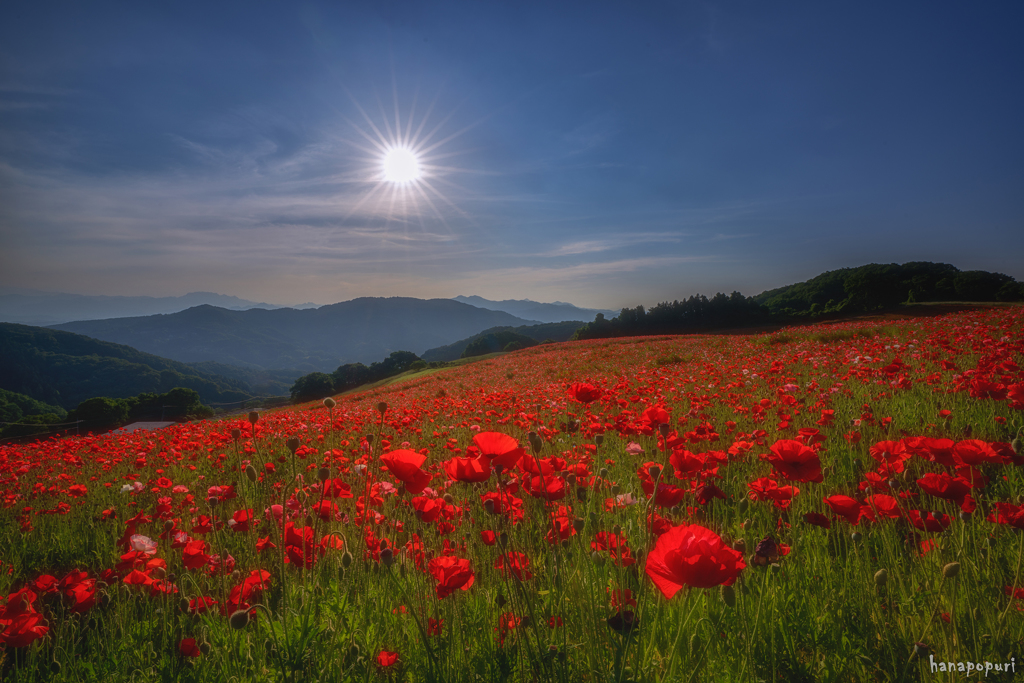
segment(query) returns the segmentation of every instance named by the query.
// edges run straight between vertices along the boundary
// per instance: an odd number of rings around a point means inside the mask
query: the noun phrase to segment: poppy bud
[[[595,444],[599,446],[603,443],[604,439],[604,435],[602,434],[597,434],[594,438]]]
[[[1016,455],[1021,455],[1021,447],[1022,445],[1020,437],[1013,439],[1011,443],[1011,447]]]
[[[494,514],[495,510],[495,505],[493,499],[486,499],[483,504],[486,512],[490,514]]]
[[[861,459],[859,458],[854,458],[853,463],[856,469],[858,470],[862,470],[863,468],[863,463]]]
[[[318,477],[319,481],[323,482],[327,481],[330,477],[330,469],[325,467],[321,467],[318,471]]]
[[[616,484],[611,487],[611,491],[613,495],[618,495],[621,491],[621,487],[617,484]]]
[[[294,454],[298,448],[300,444],[300,440],[296,437],[290,437],[286,442],[286,447]]]
[[[179,602],[179,609],[182,611],[188,611],[190,607],[190,603],[188,599],[183,597]]]
[[[307,515],[304,521],[304,526],[308,527],[312,527],[314,525],[314,521],[312,516],[311,515]]]
[[[373,434],[369,434],[365,436],[368,445],[372,445],[374,439],[374,435]]]
[[[579,533],[584,529],[585,525],[584,520],[580,518],[576,518],[573,522],[573,528]]]
[[[968,523],[971,521],[972,515],[971,513],[963,510],[959,514],[960,518],[963,522]]]
[[[329,409],[333,409],[337,404],[334,398],[328,397],[323,400],[323,405]]]
[[[376,408],[379,413],[384,414],[388,409],[388,404],[384,401],[377,403]]]
[[[231,431],[231,435],[234,440],[238,440],[241,436],[241,430],[237,428],[233,428]]]
[[[750,528],[752,523],[750,519],[748,518],[741,523],[741,528],[745,530],[749,529]]]
[[[874,580],[877,586],[884,586],[887,582],[888,578],[888,574],[887,570],[883,568],[877,571],[874,576]]]
[[[561,542],[561,546],[564,550],[565,549],[569,548],[570,543],[568,539],[562,539]]]
[[[386,548],[381,551],[380,556],[381,561],[385,566],[389,566],[393,563],[394,559],[394,553],[390,548]]]
[[[595,551],[591,553],[591,557],[595,565],[599,566],[603,566],[605,562],[605,557],[599,551]]]
[[[495,598],[495,605],[500,608],[506,604],[506,600],[502,593],[499,592]]]
[[[667,437],[669,433],[670,428],[667,423],[659,424],[659,431],[662,437]]]
[[[212,507],[216,506],[219,502],[219,498],[215,496],[214,497],[210,497],[208,500],[209,505]]]
[[[660,466],[654,465],[649,468],[648,471],[649,474],[652,479],[657,479],[660,475],[662,470]]]
[[[952,578],[956,577],[959,573],[960,569],[960,564],[957,562],[952,562],[945,565],[942,570],[944,578]]]
[[[204,640],[199,646],[200,652],[204,655],[209,655],[212,650],[210,643]]]
[[[859,543],[862,539],[863,537],[861,533],[859,532],[852,532],[851,535],[851,539],[855,542]]]
[[[166,578],[166,570],[162,567],[157,567],[152,570],[151,575],[154,579],[162,580]]]
[[[609,472],[608,472],[607,468],[603,467],[599,470],[599,475],[602,479],[607,478]]]
[[[914,646],[913,654],[918,657],[923,657],[929,654],[930,650],[928,645],[922,642],[916,642]]]
[[[720,590],[723,601],[729,608],[735,607],[736,599],[735,591],[731,585],[721,585]]]
[[[572,486],[576,484],[577,478],[575,474],[570,472],[566,475],[565,480],[568,485]]]
[[[733,542],[732,547],[735,550],[741,553],[746,553],[746,545],[744,539],[740,538]]]
[[[231,615],[229,622],[232,629],[239,630],[243,629],[249,624],[250,618],[250,613],[246,610],[238,610]]]
[[[741,498],[738,504],[737,508],[740,513],[744,513],[748,509],[749,503],[747,498]]]
[[[587,489],[579,486],[576,490],[576,497],[578,501],[582,502],[586,502],[587,498]]]
[[[258,479],[258,474],[255,468],[251,464],[246,466],[245,470],[245,474],[248,479],[252,482],[256,482]]]
[[[353,557],[350,552],[346,551],[341,555],[341,562],[342,566],[346,569],[352,565]]]
[[[175,523],[171,520],[166,520],[164,523],[163,527],[165,531],[169,531],[174,528]]]
[[[260,415],[258,411],[253,411],[248,414],[248,420],[253,426],[258,420]]]
[[[350,658],[354,659],[359,657],[360,653],[360,647],[356,644],[352,644],[349,649],[348,654]]]
[[[450,493],[446,493],[443,497],[444,502],[450,505],[454,503],[454,499]]]
[[[501,547],[505,547],[508,543],[508,534],[502,530],[498,536],[498,542]]]

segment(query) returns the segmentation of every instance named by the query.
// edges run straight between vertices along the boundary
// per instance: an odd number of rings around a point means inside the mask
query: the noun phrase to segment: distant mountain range
[[[615,317],[620,311],[580,308],[565,302],[540,303],[529,300],[511,300],[495,301],[476,296],[459,296],[453,297],[453,300],[480,308],[496,311],[503,311],[515,316],[544,323],[553,323],[578,320],[589,321],[594,319],[599,312],[608,317]]]
[[[237,297],[207,292],[195,292],[176,297],[110,296],[95,296],[48,292],[25,289],[17,289],[0,295],[0,322],[5,322],[39,326],[48,326],[72,321],[132,317],[174,313],[193,307],[206,304],[232,310],[246,310],[255,308],[276,309],[285,307],[245,300]],[[307,303],[292,307],[298,309],[316,308],[317,304]]]
[[[403,350],[419,354],[430,348],[452,343],[492,327],[530,325],[538,321],[519,318],[505,312],[488,310],[448,299],[362,298],[312,309],[252,309],[238,312],[205,304],[172,314],[62,323],[51,328],[130,346],[144,352],[187,363],[198,363],[206,361],[260,369],[292,369],[331,372],[344,363],[380,361],[394,351]]]

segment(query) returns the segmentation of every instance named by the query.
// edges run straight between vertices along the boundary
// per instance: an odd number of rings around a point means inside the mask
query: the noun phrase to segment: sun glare
[[[447,160],[465,152],[443,149],[474,125],[470,124],[453,133],[445,134],[440,132],[451,119],[454,112],[429,123],[436,101],[431,102],[423,114],[417,114],[415,94],[409,112],[403,115],[399,106],[397,88],[393,88],[394,114],[389,117],[379,100],[380,116],[375,118],[352,97],[353,105],[362,117],[363,125],[346,118],[358,138],[344,140],[366,155],[359,160],[366,163],[358,173],[359,183],[366,183],[366,191],[345,217],[346,221],[365,206],[390,225],[393,220],[403,225],[407,231],[413,220],[417,220],[422,230],[427,231],[427,219],[431,215],[450,230],[446,215],[457,214],[465,218],[470,217],[447,196],[445,190],[465,191],[446,177],[458,173],[477,173],[468,169],[450,165]]]
[[[421,177],[419,160],[415,153],[410,149],[402,147],[395,147],[388,150],[383,156],[383,176],[386,181],[402,184],[417,180]]]

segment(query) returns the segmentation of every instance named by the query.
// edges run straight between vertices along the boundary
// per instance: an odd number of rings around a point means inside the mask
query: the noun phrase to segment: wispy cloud
[[[554,257],[595,253],[648,243],[679,243],[685,236],[678,233],[633,233],[633,234],[609,236],[597,239],[577,241],[565,244],[551,250],[535,255],[540,256]]]

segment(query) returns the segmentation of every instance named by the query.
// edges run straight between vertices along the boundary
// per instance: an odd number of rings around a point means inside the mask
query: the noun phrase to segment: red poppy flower
[[[431,560],[428,565],[428,571],[437,583],[436,592],[438,599],[443,599],[455,591],[460,590],[467,591],[474,584],[474,575],[470,567],[470,560],[451,557],[439,557]]]
[[[444,624],[444,619],[440,619],[428,618],[427,631],[427,636],[441,636]]]
[[[996,502],[996,512],[988,516],[988,520],[994,523],[1010,525],[1020,529],[1024,530],[1024,506],[1019,506],[1003,502]]]
[[[856,500],[848,496],[842,495],[836,495],[822,499],[831,508],[836,515],[843,517],[851,524],[856,526],[864,512],[863,506]]]
[[[496,541],[496,536],[494,532],[490,530],[482,530],[480,533],[481,539],[485,545],[490,546],[495,545]]]
[[[27,647],[37,640],[45,636],[49,632],[49,627],[43,625],[43,616],[35,611],[19,613],[11,619],[0,635],[0,641],[11,647]]]
[[[533,575],[529,570],[529,560],[525,554],[518,552],[509,552],[503,554],[496,559],[494,566],[497,569],[501,570],[503,575],[513,574],[520,580],[527,580],[531,579]]]
[[[907,517],[915,527],[923,531],[934,533],[939,533],[943,531],[951,525],[952,521],[949,515],[933,512],[922,512],[918,510],[909,510]]]
[[[472,483],[486,481],[490,476],[490,461],[485,458],[461,458],[457,457],[445,462],[444,467],[447,474],[453,480]]]
[[[778,441],[770,447],[771,455],[763,456],[778,472],[788,479],[793,481],[821,483],[823,478],[820,460],[816,452],[798,441],[785,439]]]
[[[526,454],[524,449],[520,447],[519,442],[511,436],[497,432],[480,432],[473,437],[473,442],[479,451],[481,457],[489,459],[492,465],[507,468],[513,468],[522,456]]]
[[[329,498],[352,498],[353,496],[350,489],[350,485],[338,478],[333,478],[324,482],[323,495]]]
[[[179,644],[179,651],[183,657],[199,657],[201,653],[199,646],[194,638],[183,638]]]
[[[976,466],[988,463],[1001,464],[1003,460],[996,452],[989,443],[982,440],[972,439],[957,442],[953,448],[953,455],[964,464],[972,466]]]
[[[827,529],[831,529],[831,521],[823,514],[816,512],[812,512],[804,514],[804,520],[808,523]]]
[[[399,657],[398,653],[383,650],[376,656],[376,661],[378,665],[384,668],[390,667],[398,661]]]
[[[902,512],[900,511],[898,501],[891,496],[880,494],[875,494],[866,499],[867,504],[869,505],[877,516],[893,519],[898,519],[902,517]]]
[[[587,383],[577,383],[572,384],[569,389],[569,395],[576,400],[582,403],[587,404],[591,403],[601,398],[603,392],[599,388]]]
[[[423,491],[432,479],[432,475],[423,472],[421,468],[426,460],[426,455],[407,449],[400,449],[382,455],[381,460],[392,474],[398,479],[404,483],[407,490],[412,493],[417,494]]]
[[[591,543],[591,547],[592,551],[603,551],[607,550],[614,563],[626,567],[636,564],[636,559],[632,556],[631,551],[627,544],[627,539],[625,535],[602,531],[595,534],[595,538]]]
[[[947,473],[928,473],[916,481],[920,488],[927,493],[933,496],[963,504],[965,496],[969,494],[971,489],[970,482],[962,477],[953,477]]]
[[[711,530],[698,525],[681,525],[673,528],[658,538],[654,548],[648,554],[645,571],[665,597],[670,599],[685,585],[696,588],[708,588],[723,584],[731,584],[746,565],[740,553],[727,546],[721,538]]]

